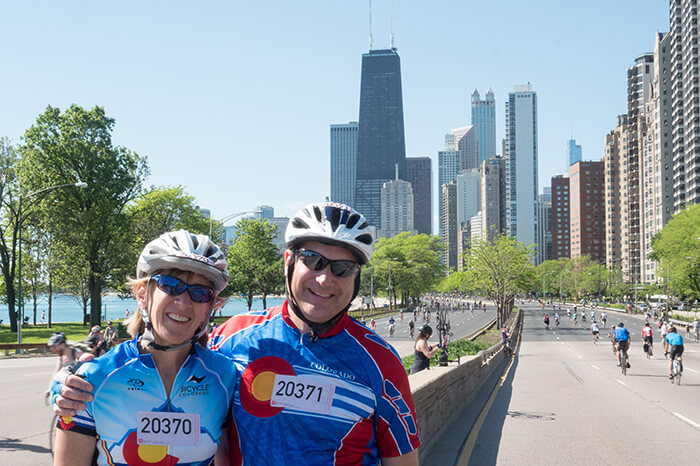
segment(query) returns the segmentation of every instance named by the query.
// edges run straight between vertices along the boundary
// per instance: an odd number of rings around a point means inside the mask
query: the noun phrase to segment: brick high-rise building
[[[570,258],[570,216],[569,211],[570,203],[569,178],[562,175],[557,175],[551,179],[552,197],[551,220],[552,251],[551,259]]]
[[[604,165],[602,161],[596,162],[590,161],[588,162],[577,162],[570,167],[570,215],[571,257],[588,256],[594,261],[601,264],[605,264],[605,188]]]
[[[406,181],[410,182],[413,189],[414,209],[414,228],[420,234],[432,234],[432,161],[430,157],[406,157]]]

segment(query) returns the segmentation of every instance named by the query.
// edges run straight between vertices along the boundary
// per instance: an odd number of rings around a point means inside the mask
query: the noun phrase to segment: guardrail
[[[41,350],[40,353],[45,354],[50,353],[50,350],[46,344],[47,343],[6,343],[4,344],[0,344],[0,351],[4,351],[6,356],[10,356],[11,352],[14,352],[16,354],[30,354],[31,351],[36,350]],[[130,338],[121,338],[119,339],[115,339],[115,346],[123,342],[128,340]]]

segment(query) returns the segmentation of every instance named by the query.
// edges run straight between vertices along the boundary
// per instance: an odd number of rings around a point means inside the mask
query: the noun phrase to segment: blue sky
[[[265,203],[274,207],[276,215],[290,215],[299,207],[329,194],[329,125],[358,119],[361,55],[368,49],[368,2],[364,0],[228,1],[185,2],[181,1],[4,1],[0,2],[0,135],[19,143],[24,132],[48,104],[63,109],[73,103],[86,107],[103,106],[116,121],[113,142],[148,157],[152,173],[148,185],[183,185],[199,205],[210,208],[215,219]],[[471,1],[460,0],[394,1],[393,32],[401,58],[407,155],[433,157],[434,197],[437,192],[437,152],[443,148],[445,132],[470,123],[469,96],[476,87],[482,95],[491,87],[496,99],[498,148],[504,135],[504,102],[514,85],[530,82],[538,95],[540,189],[565,168],[564,148],[571,134],[583,148],[584,160],[600,160],[605,136],[616,124],[616,115],[626,112],[626,70],[638,55],[653,50],[655,31],[668,31],[668,1],[634,0],[573,2]],[[374,49],[389,46],[390,0],[373,0]]]

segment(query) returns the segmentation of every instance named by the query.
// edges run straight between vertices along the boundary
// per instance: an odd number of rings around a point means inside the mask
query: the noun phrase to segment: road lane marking
[[[579,354],[577,354],[577,356],[579,359],[583,359],[583,357]]]
[[[597,370],[601,370],[600,369],[598,366],[594,365],[592,365],[593,368]]]
[[[695,422],[676,412],[673,412],[674,415],[683,421],[687,423],[696,428],[700,429],[700,424],[699,424]]]
[[[622,385],[626,387],[628,386],[623,382],[621,380],[615,379],[616,381],[617,382]]]
[[[684,368],[690,371],[695,372],[697,373],[698,371],[694,369],[690,368]]]
[[[560,337],[557,336],[556,339],[559,340],[560,340]]]
[[[44,372],[40,372],[38,373],[34,373],[22,374],[23,376],[28,377],[38,376],[42,375],[46,375],[48,373]]]

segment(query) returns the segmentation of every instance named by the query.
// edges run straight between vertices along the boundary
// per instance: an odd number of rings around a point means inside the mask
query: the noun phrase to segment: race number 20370
[[[195,446],[199,443],[200,423],[199,414],[167,412],[138,411],[137,444],[171,445]]]
[[[270,401],[270,406],[289,408],[309,412],[313,412],[323,414],[329,413],[336,385],[324,378],[313,376],[295,376],[276,374]]]

